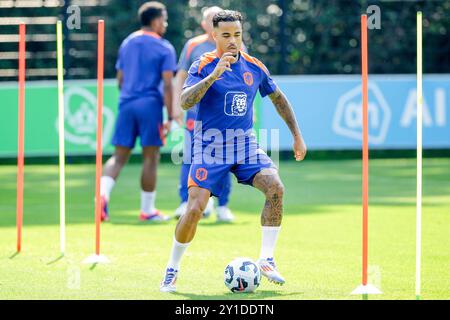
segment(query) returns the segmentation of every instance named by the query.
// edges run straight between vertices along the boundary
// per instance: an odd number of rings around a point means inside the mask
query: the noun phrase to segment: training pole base
[[[110,261],[106,256],[102,255],[93,254],[85,259],[83,261],[84,264],[106,264],[110,263]]]
[[[379,289],[374,286],[370,284],[366,284],[368,285],[361,285],[351,292],[352,295],[369,294],[382,294],[382,293]]]

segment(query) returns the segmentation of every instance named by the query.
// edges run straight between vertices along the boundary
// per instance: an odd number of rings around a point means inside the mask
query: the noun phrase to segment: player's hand
[[[176,124],[181,127],[182,125],[183,127],[183,114],[181,113],[178,115],[173,117],[173,122],[174,120]]]
[[[234,57],[232,53],[228,52],[225,52],[220,59],[211,75],[216,79],[220,77],[225,71],[232,71],[231,68],[231,64],[236,62],[237,61],[236,57]]]
[[[306,145],[302,137],[296,137],[294,140],[293,148],[294,154],[296,161],[300,161],[304,159],[306,155],[307,149]]]
[[[173,122],[172,125],[175,125],[182,126],[183,124],[184,113],[180,110],[182,110],[180,105],[179,107],[175,108],[174,109],[170,118]]]
[[[171,130],[172,124],[172,120],[170,120],[166,121],[163,125],[163,133],[164,137],[167,137]]]

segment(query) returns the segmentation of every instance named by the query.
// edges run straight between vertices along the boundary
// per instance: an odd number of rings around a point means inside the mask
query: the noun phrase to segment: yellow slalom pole
[[[60,251],[63,256],[65,252],[65,159],[64,136],[65,131],[64,124],[64,104],[63,81],[63,52],[62,23],[59,19],[56,26],[57,32],[57,64],[58,98],[58,110],[59,146],[59,167],[60,189]]]
[[[423,103],[422,80],[422,12],[417,12],[417,183],[416,206],[416,280],[415,289],[416,299],[420,299],[421,293],[421,246],[422,238],[421,240],[422,226],[422,123]]]

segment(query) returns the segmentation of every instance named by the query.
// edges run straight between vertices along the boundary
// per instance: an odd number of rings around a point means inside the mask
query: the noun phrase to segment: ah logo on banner
[[[440,127],[444,128],[447,124],[446,105],[446,97],[445,88],[439,87],[434,90],[434,106],[428,104],[424,95],[423,100],[423,123],[424,127]],[[403,128],[407,128],[412,126],[416,126],[417,110],[417,93],[416,89],[409,89],[408,95],[404,110],[400,120],[400,126]],[[428,93],[431,95],[431,92]]]
[[[335,114],[333,120],[332,129],[336,134],[357,140],[362,140],[362,86],[359,85],[346,93],[339,98]],[[376,84],[372,82],[368,84],[369,98],[368,104],[369,130],[369,142],[375,144],[381,144],[385,141],[388,131],[391,118],[391,110],[382,93]]]
[[[74,144],[82,145],[86,145],[95,150],[96,149],[97,111],[97,101],[96,96],[86,89],[81,87],[69,87],[65,92],[64,97],[65,115],[64,113],[65,123],[65,140]],[[103,131],[102,142],[103,146],[110,142],[113,126],[114,118],[114,114],[108,107],[104,106],[103,111]],[[58,119],[56,119],[56,128],[58,132]]]

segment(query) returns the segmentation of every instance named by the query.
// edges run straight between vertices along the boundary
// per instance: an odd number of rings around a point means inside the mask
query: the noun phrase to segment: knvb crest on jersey
[[[196,171],[195,176],[198,181],[202,181],[206,180],[208,175],[208,171],[204,168],[198,168]]]
[[[225,103],[224,110],[225,114],[226,114],[230,116],[243,116],[246,114],[247,110],[247,94],[244,92],[227,92],[225,96]]]
[[[246,72],[243,74],[244,82],[249,86],[253,85],[253,76],[251,72]]]

